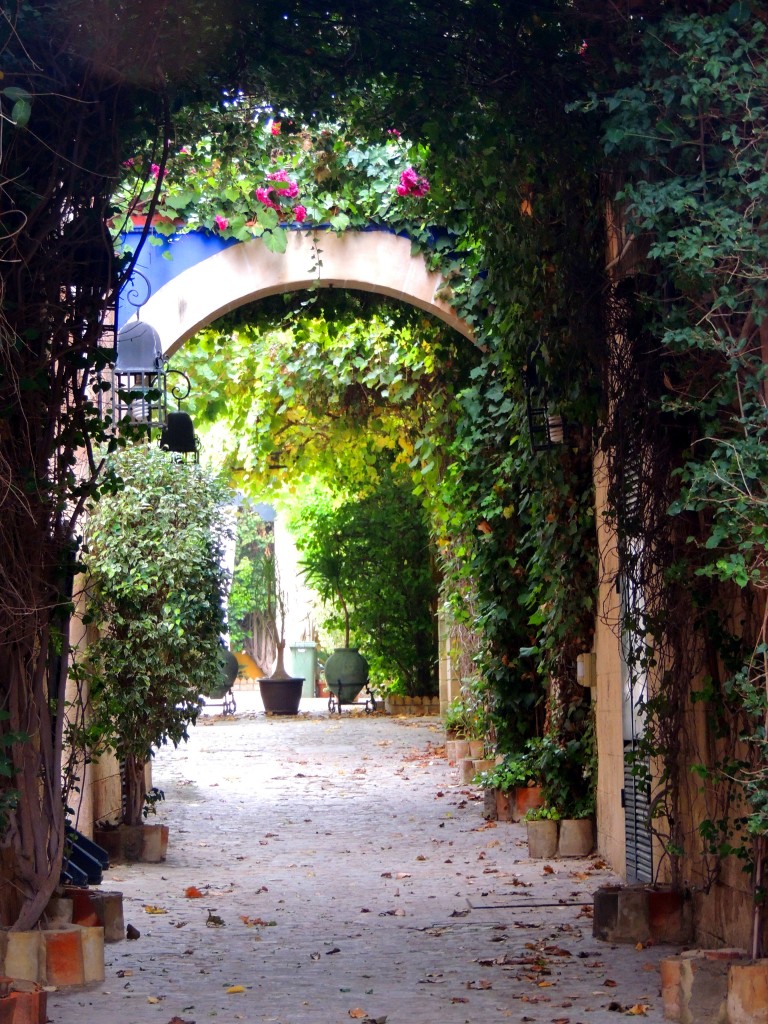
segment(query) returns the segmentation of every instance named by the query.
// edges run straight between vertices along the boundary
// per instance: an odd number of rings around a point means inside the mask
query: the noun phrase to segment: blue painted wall
[[[131,278],[121,291],[118,303],[117,316],[118,329],[137,312],[137,308],[144,304],[151,294],[155,294],[160,288],[191,267],[227,248],[240,243],[235,239],[223,239],[206,232],[192,232],[182,235],[163,236],[152,233],[151,237],[161,244],[151,244],[149,237],[141,250],[136,269],[147,279],[148,285],[137,275]],[[124,235],[123,246],[133,253],[141,237],[141,229],[134,229]]]

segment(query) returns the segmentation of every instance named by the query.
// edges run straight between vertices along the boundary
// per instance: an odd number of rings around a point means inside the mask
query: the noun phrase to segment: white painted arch
[[[165,356],[169,357],[194,333],[232,309],[271,295],[317,286],[369,291],[405,301],[435,316],[472,341],[472,331],[439,294],[445,283],[441,275],[428,269],[423,256],[411,254],[411,243],[407,238],[382,230],[344,232],[292,230],[288,233],[286,253],[271,253],[259,238],[229,247],[187,269],[157,290],[141,309],[141,319],[158,330]],[[313,247],[313,238],[321,251],[319,267]]]

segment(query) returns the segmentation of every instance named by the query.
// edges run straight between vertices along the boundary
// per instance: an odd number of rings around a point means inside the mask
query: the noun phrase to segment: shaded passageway
[[[303,701],[306,711],[297,719],[265,718],[251,695],[238,693],[238,714],[231,718],[203,717],[185,748],[160,751],[153,781],[166,792],[159,816],[172,829],[168,860],[160,865],[116,865],[106,873],[104,887],[123,891],[126,921],[141,931],[141,938],[107,946],[106,982],[78,992],[50,993],[49,1016],[54,1024],[111,1021],[117,1024],[224,1021],[334,1024],[365,1019],[413,1024],[514,1021],[615,1024],[617,1009],[645,1005],[647,1021],[663,1021],[656,963],[670,948],[609,947],[592,939],[588,904],[594,888],[612,878],[596,857],[585,861],[529,861],[522,825],[484,823],[477,790],[463,785],[438,750],[443,735],[437,719],[368,717],[351,710],[329,719],[324,701]],[[190,900],[184,892],[194,885],[204,896]]]

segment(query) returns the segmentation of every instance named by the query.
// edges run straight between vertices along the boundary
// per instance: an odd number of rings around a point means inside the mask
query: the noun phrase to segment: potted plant
[[[288,715],[298,714],[304,681],[303,677],[294,677],[287,672],[284,664],[285,650],[286,595],[282,589],[274,550],[269,550],[264,561],[264,569],[267,595],[266,614],[266,621],[272,636],[276,653],[276,662],[271,674],[259,679],[259,687],[265,711],[269,714]]]
[[[558,837],[560,816],[557,810],[547,805],[527,810],[525,817],[527,828],[529,858],[541,858],[548,859],[556,856],[558,849]]]
[[[592,851],[594,844],[594,815],[595,803],[594,784],[590,767],[591,752],[589,743],[590,733],[583,736],[564,739],[547,734],[538,741],[535,762],[537,775],[541,782],[544,805],[555,810],[560,823],[558,855],[565,857],[585,857]]]
[[[507,753],[495,767],[486,772],[481,773],[479,779],[480,784],[494,793],[498,820],[518,820],[524,817],[529,809],[540,806],[542,802],[541,786],[535,782],[535,750],[532,740],[521,753]]]
[[[87,745],[95,758],[112,754],[121,766],[123,840],[127,859],[162,859],[162,825],[144,827],[147,814],[154,811],[161,794],[147,787],[146,763],[153,747],[170,742],[179,745],[200,710],[200,695],[220,679],[223,588],[222,552],[226,530],[223,510],[226,496],[220,484],[198,465],[175,462],[157,447],[133,447],[112,455],[110,466],[121,484],[91,508],[83,550],[90,640],[83,657],[73,668],[89,688],[88,717],[82,735],[72,733],[72,746]],[[150,855],[146,850],[149,831],[161,834],[160,846],[152,835],[158,854]]]
[[[321,517],[316,516],[317,529],[305,543],[303,550],[303,557],[299,563],[300,570],[307,584],[314,589],[325,603],[336,604],[343,618],[344,645],[337,647],[325,662],[324,669],[327,688],[337,698],[340,705],[353,702],[368,681],[369,671],[368,663],[356,647],[350,646],[350,592],[353,588],[354,568],[348,559],[343,537],[331,530]]]

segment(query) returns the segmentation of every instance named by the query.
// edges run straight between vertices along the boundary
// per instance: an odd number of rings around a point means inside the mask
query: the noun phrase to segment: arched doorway
[[[424,255],[412,255],[410,239],[385,230],[348,231],[338,235],[330,230],[291,230],[285,254],[271,253],[259,239],[222,247],[221,241],[193,233],[174,237],[161,247],[146,246],[137,268],[149,281],[151,294],[140,310],[140,318],[158,330],[165,356],[170,356],[194,333],[228,311],[271,295],[315,287],[352,289],[373,292],[407,302],[437,317],[468,339],[474,338],[471,329],[440,294],[447,284],[439,272],[429,270]],[[120,322],[128,320],[133,312],[128,301],[121,307]],[[170,252],[170,262],[163,254]]]

